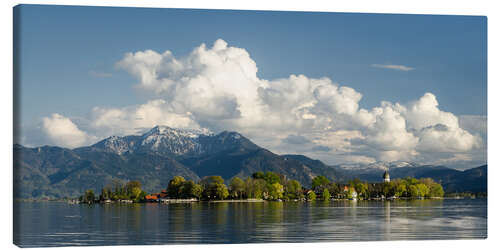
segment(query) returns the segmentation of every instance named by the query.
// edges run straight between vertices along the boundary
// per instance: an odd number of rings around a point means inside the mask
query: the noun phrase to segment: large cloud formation
[[[84,132],[79,129],[76,124],[75,124],[68,118],[54,112],[50,117],[44,117],[42,125],[43,125],[42,129],[52,143],[60,146],[67,147],[71,148],[84,145],[92,140],[92,138]]]
[[[466,130],[460,126],[459,118],[453,114],[439,109],[437,98],[431,93],[426,93],[416,101],[406,105],[382,101],[380,106],[369,110],[361,108],[359,104],[362,94],[347,86],[341,86],[327,78],[312,78],[302,75],[291,75],[287,78],[270,80],[262,79],[257,76],[258,67],[245,49],[228,46],[226,42],[219,39],[210,48],[203,44],[184,57],[176,58],[170,50],[160,53],[150,50],[127,53],[116,65],[119,69],[124,70],[137,79],[137,87],[151,93],[152,100],[142,105],[118,108],[93,108],[88,130],[98,137],[136,133],[138,128],[146,128],[161,124],[181,128],[207,128],[215,132],[226,130],[235,130],[247,136],[261,145],[279,153],[305,153],[331,163],[349,161],[359,162],[409,160],[432,162],[445,159],[464,159],[464,155],[475,160],[473,153],[484,148],[485,144],[478,132]],[[76,138],[84,137],[75,129]],[[482,154],[477,160],[482,161]],[[54,138],[60,136],[53,133]],[[57,139],[60,143],[65,139]]]

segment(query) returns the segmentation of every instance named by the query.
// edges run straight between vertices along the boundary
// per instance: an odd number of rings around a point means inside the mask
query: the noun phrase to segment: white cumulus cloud
[[[353,88],[334,82],[328,78],[314,78],[293,74],[288,77],[277,79],[262,79],[257,76],[258,69],[256,63],[245,49],[231,46],[219,38],[212,46],[201,44],[184,57],[176,57],[171,51],[159,52],[149,50],[127,53],[116,65],[118,69],[124,70],[137,80],[137,87],[149,92],[152,96],[151,100],[141,105],[113,108],[95,107],[91,112],[86,132],[79,131],[75,124],[72,134],[79,138],[86,138],[88,133],[100,138],[112,135],[136,134],[138,130],[160,125],[182,128],[207,128],[215,132],[226,130],[238,131],[262,146],[279,153],[303,153],[330,163],[349,161],[369,162],[379,160],[413,160],[427,162],[448,159],[479,159],[469,155],[485,147],[480,134],[462,127],[472,127],[473,122],[440,109],[436,96],[431,93],[426,93],[410,104],[391,103],[384,101],[377,107],[369,109],[359,107],[363,94]],[[371,66],[407,71],[414,69],[401,65],[377,65]],[[81,145],[85,140],[72,139],[75,145]],[[55,120],[72,121],[52,117],[49,122]],[[56,132],[46,132],[58,137]],[[59,139],[58,143],[68,143]]]
[[[141,105],[125,107],[123,108],[105,108],[97,107],[93,108],[91,118],[90,128],[103,137],[111,135],[125,135],[136,134],[146,129],[151,128],[157,125],[164,125],[179,128],[199,128],[199,125],[193,121],[192,116],[189,112],[182,114],[173,112],[171,107],[162,99],[155,99]]]
[[[86,133],[82,131],[68,118],[54,112],[50,117],[44,117],[42,121],[43,126],[42,128],[45,133],[50,140],[57,145],[64,147],[72,148],[85,145],[91,139]]]

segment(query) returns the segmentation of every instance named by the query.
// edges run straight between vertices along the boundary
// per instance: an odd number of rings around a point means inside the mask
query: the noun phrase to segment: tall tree
[[[184,181],[179,189],[179,198],[185,198],[183,199],[191,198],[195,198],[199,199],[201,196],[203,190],[201,185],[197,184],[193,181],[191,180],[187,180],[189,181]]]
[[[327,188],[326,187],[323,191],[322,195],[322,199],[325,200],[330,200],[331,196],[331,195]]]
[[[229,189],[231,197],[241,199],[243,196],[245,192],[245,183],[242,179],[238,177],[234,177],[231,181],[229,187]]]
[[[324,187],[330,183],[330,181],[327,177],[323,176],[317,176],[312,179],[312,189],[315,190],[319,187]]]
[[[285,187],[285,194],[284,194],[287,199],[298,199],[302,198],[302,188],[300,184],[297,180],[288,180]]]
[[[268,184],[270,184],[279,183],[280,181],[280,176],[277,174],[273,172],[268,171],[267,173],[266,171],[264,178]]]
[[[185,181],[185,179],[181,176],[174,176],[173,178],[169,183],[167,189],[168,196],[172,198],[180,198],[182,194],[181,193],[181,188]]]
[[[444,191],[441,185],[437,183],[432,183],[429,192],[429,197],[443,197],[444,193]]]
[[[220,176],[207,176],[209,177],[204,177],[200,182],[200,183],[203,188],[203,192],[202,196],[206,199],[212,200],[213,199],[224,199],[228,197],[229,193],[227,188],[225,184],[224,183],[224,179]]]
[[[269,184],[267,185],[268,193],[268,198],[272,200],[275,200],[283,198],[284,189],[282,185],[280,183],[276,182],[276,183]]]
[[[316,200],[316,195],[313,191],[309,191],[307,194],[307,200],[312,201]]]
[[[95,198],[94,191],[91,189],[87,190],[86,190],[83,196],[80,197],[80,202],[86,203],[90,203],[89,204],[94,202]]]

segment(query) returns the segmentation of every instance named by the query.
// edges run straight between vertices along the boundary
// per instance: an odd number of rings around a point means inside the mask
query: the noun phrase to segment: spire
[[[387,170],[386,170],[383,175],[383,178],[384,182],[390,182],[390,176]]]

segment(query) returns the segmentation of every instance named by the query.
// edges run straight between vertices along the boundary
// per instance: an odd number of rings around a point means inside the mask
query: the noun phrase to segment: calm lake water
[[[365,241],[382,240],[418,240],[487,238],[487,199],[463,200],[446,200],[387,201],[341,201],[323,202],[319,201],[306,203],[297,202],[220,203],[152,204],[139,204],[73,205],[56,202],[15,202],[14,207],[14,243],[22,247],[98,245],[169,244],[244,243],[275,242]]]

